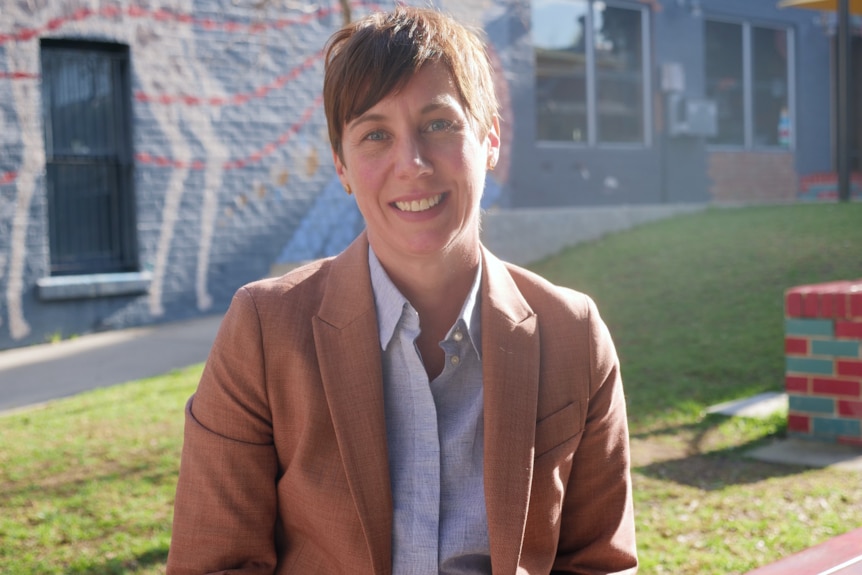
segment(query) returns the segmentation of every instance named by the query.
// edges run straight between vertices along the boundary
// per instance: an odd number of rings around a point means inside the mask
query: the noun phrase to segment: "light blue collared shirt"
[[[440,375],[430,383],[415,342],[420,332],[419,315],[389,278],[373,251],[369,247],[369,259],[383,362],[385,409],[391,486],[394,506],[393,525],[393,573],[398,575],[467,574],[491,574],[491,566],[483,482],[483,397],[479,293],[482,263],[457,320],[440,344],[445,353],[445,366]]]

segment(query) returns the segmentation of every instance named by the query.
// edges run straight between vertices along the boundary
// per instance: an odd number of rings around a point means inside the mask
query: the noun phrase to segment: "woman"
[[[500,129],[488,58],[476,34],[433,10],[400,7],[350,24],[330,38],[326,61],[324,99],[336,171],[347,193],[353,193],[368,228],[343,254],[239,289],[224,319],[197,391],[189,402],[168,573],[550,573],[632,573],[637,571],[624,397],[614,347],[591,299],[495,259],[480,243],[480,200],[487,169],[494,169],[500,146]]]

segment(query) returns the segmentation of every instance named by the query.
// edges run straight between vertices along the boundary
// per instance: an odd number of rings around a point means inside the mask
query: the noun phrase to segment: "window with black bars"
[[[41,54],[51,275],[60,275],[137,271],[137,256],[132,169],[129,73],[129,52],[127,46],[108,43],[42,39]]]

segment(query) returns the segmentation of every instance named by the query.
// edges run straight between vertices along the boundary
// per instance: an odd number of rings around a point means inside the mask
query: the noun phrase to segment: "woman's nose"
[[[419,135],[401,138],[395,152],[398,155],[396,159],[398,174],[404,177],[417,177],[430,174],[433,169],[427,144],[423,141]]]

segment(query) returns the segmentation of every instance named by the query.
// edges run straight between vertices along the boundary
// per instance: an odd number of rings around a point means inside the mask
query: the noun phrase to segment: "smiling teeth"
[[[442,198],[442,194],[440,194],[429,198],[424,198],[420,200],[414,200],[409,202],[403,201],[395,202],[396,207],[401,211],[412,212],[418,212],[427,210],[439,204]]]

